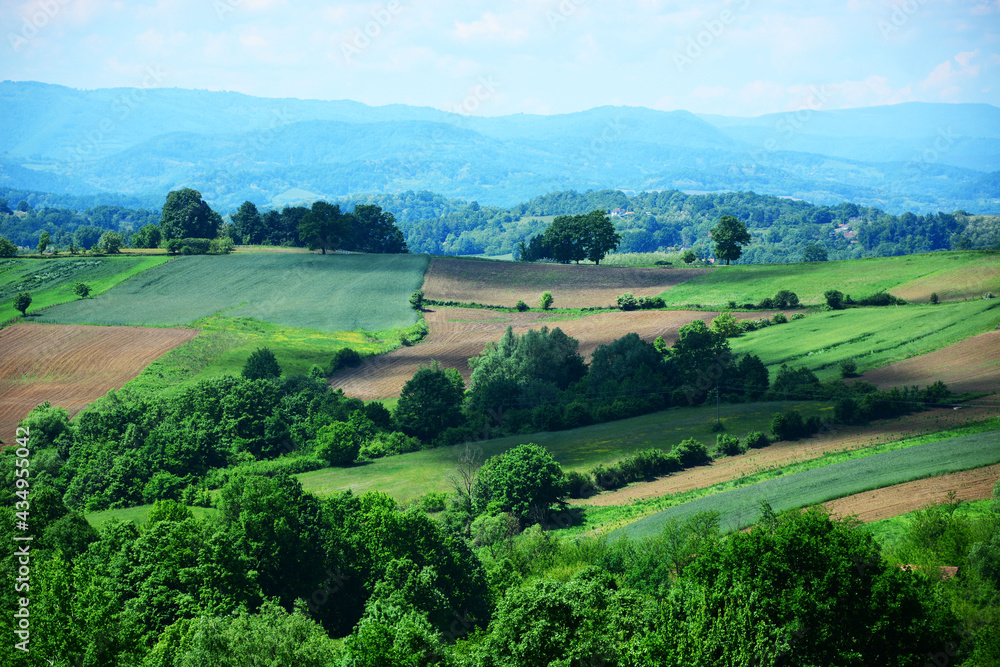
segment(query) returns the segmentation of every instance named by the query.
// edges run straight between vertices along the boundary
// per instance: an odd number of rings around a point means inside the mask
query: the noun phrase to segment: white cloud
[[[453,34],[461,41],[468,42],[482,40],[495,40],[513,44],[522,42],[528,39],[529,34],[520,24],[516,15],[509,15],[501,16],[491,12],[486,12],[480,19],[467,23],[455,20]]]

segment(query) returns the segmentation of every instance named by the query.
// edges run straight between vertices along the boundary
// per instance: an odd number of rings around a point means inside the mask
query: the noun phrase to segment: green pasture
[[[13,299],[18,293],[28,292],[33,299],[28,311],[29,321],[41,320],[43,313],[36,312],[43,308],[76,301],[80,298],[73,293],[73,286],[79,281],[91,287],[93,294],[99,294],[138,274],[169,261],[168,257],[59,257],[55,258],[35,259],[20,258],[0,259],[0,325],[20,316],[20,312],[13,308]]]
[[[141,392],[172,393],[199,381],[226,374],[239,375],[250,354],[259,347],[266,347],[273,352],[284,375],[307,374],[315,364],[325,368],[338,348],[349,347],[363,355],[378,354],[398,347],[402,337],[414,327],[383,332],[344,331],[332,332],[281,326],[248,318],[236,318],[213,316],[198,321],[194,324],[201,330],[198,336],[166,353],[153,362],[125,386]]]
[[[145,523],[153,504],[148,504],[129,508],[108,510],[86,514],[85,517],[92,527],[98,529],[115,519],[122,522],[132,522],[139,526]],[[192,513],[197,518],[215,518],[220,512],[216,509],[191,506]]]
[[[808,263],[720,266],[712,272],[698,276],[663,293],[662,297],[669,306],[697,305],[714,309],[725,309],[731,300],[739,304],[750,302],[756,303],[784,289],[794,291],[805,305],[825,304],[824,292],[834,288],[857,299],[881,291],[906,290],[907,297],[925,301],[934,290],[943,298],[969,297],[1000,288],[1000,255],[974,252],[935,252],[908,256]],[[927,291],[925,296],[908,288],[910,283]],[[968,284],[971,276],[975,284]]]
[[[938,349],[973,335],[995,328],[1000,322],[1000,299],[979,299],[960,302],[881,307],[871,307],[813,313],[804,318],[748,333],[730,341],[734,353],[755,353],[767,365],[773,367],[784,363],[811,368],[823,381],[839,378],[839,361],[854,357],[860,372]]]
[[[761,503],[766,500],[776,512],[813,505],[849,495],[923,478],[976,468],[1000,462],[1000,449],[997,431],[957,437],[853,459],[697,498],[645,517],[609,533],[612,539],[625,536],[639,538],[657,534],[668,520],[684,520],[700,512],[719,512],[723,530],[739,530],[758,521]]]
[[[39,314],[38,322],[78,324],[170,326],[188,324],[211,315],[251,318],[284,326],[328,331],[385,330],[412,325],[418,317],[408,304],[408,296],[421,285],[428,261],[425,255],[373,255],[250,253],[221,256],[185,256],[155,267],[98,297],[67,303]]]
[[[715,405],[690,408],[678,408],[632,418],[569,430],[506,437],[475,443],[485,457],[496,455],[523,443],[535,443],[546,447],[565,470],[587,471],[598,464],[610,464],[641,449],[658,448],[667,451],[685,439],[693,437],[714,449],[716,436],[710,429],[716,418]],[[321,495],[349,489],[359,493],[376,490],[388,493],[401,502],[417,498],[430,491],[440,492],[451,490],[450,478],[466,445],[457,445],[384,458],[349,468],[330,468],[297,475],[305,489]],[[723,405],[722,420],[727,433],[743,438],[751,430],[767,431],[771,417],[775,412],[796,408],[805,415],[830,416],[831,407],[810,401]]]

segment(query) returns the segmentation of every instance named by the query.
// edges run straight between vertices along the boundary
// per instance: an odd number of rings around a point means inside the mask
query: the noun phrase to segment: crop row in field
[[[725,530],[738,530],[758,521],[762,502],[767,501],[776,512],[821,503],[845,496],[926,477],[1000,463],[1000,449],[997,445],[997,431],[964,436],[878,454],[829,465],[702,497],[669,508],[641,519],[609,533],[611,539],[624,536],[639,538],[657,534],[668,520],[684,520],[702,512],[719,512],[721,524]]]
[[[13,306],[13,298],[17,293],[28,292],[32,297],[29,315],[42,308],[77,300],[77,296],[73,292],[73,285],[79,281],[91,287],[93,293],[98,294],[141,272],[168,261],[168,257],[102,257],[80,258],[67,257],[46,259],[26,259],[16,258],[0,260],[0,325],[21,315]]]
[[[564,469],[585,471],[598,464],[609,464],[637,451],[653,447],[668,451],[686,438],[693,437],[714,446],[715,434],[710,430],[715,418],[715,408],[704,406],[669,410],[633,418],[563,431],[513,436],[474,443],[486,458],[504,452],[520,444],[531,442],[546,447]],[[450,479],[465,445],[428,450],[380,459],[352,468],[330,468],[298,475],[306,490],[322,494],[351,489],[357,492],[376,490],[388,493],[400,501],[410,500],[430,491],[451,491]],[[726,432],[742,437],[751,430],[766,431],[771,415],[777,411],[795,408],[807,415],[828,416],[830,408],[818,403],[789,403],[780,402],[726,406]]]
[[[993,329],[1000,323],[1000,300],[979,300],[933,305],[911,305],[900,307],[862,308],[816,313],[780,326],[767,328],[746,334],[731,341],[732,349],[738,353],[752,353],[758,355],[767,366],[776,366],[784,363],[811,368],[822,379],[832,379],[839,374],[838,365],[841,360],[854,358],[860,372],[942,348],[968,337]]]
[[[653,296],[710,270],[651,268],[627,268],[540,263],[493,262],[443,258],[434,258],[428,271],[423,288],[427,297],[435,300],[485,304],[512,307],[520,300],[532,307],[537,307],[540,294],[546,291],[553,293],[555,306],[569,308],[614,306],[617,296],[627,291],[637,296]]]
[[[662,295],[668,305],[681,306],[696,304],[711,308],[723,308],[731,301],[741,304],[749,302],[755,303],[784,289],[794,291],[805,305],[823,304],[825,291],[835,289],[858,298],[880,291],[889,291],[908,300],[927,301],[935,291],[941,299],[960,299],[980,296],[987,291],[1000,292],[1000,256],[995,253],[941,252],[899,257],[875,258],[843,261],[764,265],[739,265],[722,267],[673,287]]]
[[[53,323],[168,326],[186,324],[214,314],[252,318],[281,325],[328,331],[367,330],[378,331],[406,326],[416,322],[416,315],[408,305],[408,296],[421,285],[428,260],[424,255],[372,255],[253,253],[224,256],[185,256],[153,268],[98,297],[64,304],[39,314],[38,321]]]
[[[195,329],[172,329],[125,327],[53,326],[19,323],[0,331],[0,439],[10,442],[14,439],[16,425],[37,405],[47,400],[54,405],[68,409],[72,415],[110,390],[119,388],[138,374],[154,359],[192,338],[199,332]]]

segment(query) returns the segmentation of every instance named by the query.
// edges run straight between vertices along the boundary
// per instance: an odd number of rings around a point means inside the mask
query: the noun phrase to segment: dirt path
[[[863,448],[882,443],[953,428],[965,423],[1000,415],[1000,407],[979,407],[956,411],[951,409],[933,410],[896,419],[878,421],[864,427],[845,427],[796,442],[780,442],[763,449],[750,451],[742,455],[717,459],[711,465],[689,469],[649,482],[641,482],[616,491],[603,493],[588,499],[572,500],[570,504],[601,506],[629,505],[635,500],[652,498],[706,487],[757,472],[817,458],[826,454]]]
[[[709,322],[720,313],[703,311],[674,311],[664,310],[624,312],[618,311],[601,312],[576,319],[557,319],[560,315],[546,315],[538,312],[512,313],[492,310],[442,307],[424,312],[430,331],[425,340],[415,346],[405,347],[372,359],[355,368],[344,370],[332,378],[331,386],[342,388],[347,395],[369,400],[398,396],[403,386],[421,366],[436,361],[446,368],[457,368],[468,382],[471,375],[468,359],[481,353],[487,344],[498,341],[510,325],[517,334],[544,326],[557,327],[580,342],[579,352],[588,358],[598,346],[634,332],[649,342],[660,336],[670,345],[676,340],[679,328],[697,319]],[[735,313],[736,319],[756,319],[773,316],[775,311]]]

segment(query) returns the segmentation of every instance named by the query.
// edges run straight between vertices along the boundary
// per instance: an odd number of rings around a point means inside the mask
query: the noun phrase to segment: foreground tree
[[[200,192],[189,188],[169,192],[161,212],[160,229],[164,240],[188,238],[214,238],[223,222],[221,217],[203,200]]]
[[[344,242],[350,231],[350,222],[348,216],[341,213],[339,205],[332,205],[323,201],[318,201],[313,203],[309,213],[304,216],[299,223],[298,230],[300,238],[307,243],[310,250],[321,249],[322,254],[326,254],[327,249],[335,250]]]
[[[724,215],[716,226],[711,229],[712,238],[715,243],[715,253],[717,258],[725,260],[727,265],[732,261],[738,260],[742,253],[742,246],[751,242],[751,236],[745,224],[733,216]]]
[[[445,370],[436,365],[420,368],[415,374],[403,387],[395,413],[396,422],[407,435],[415,436],[425,442],[429,442],[447,428],[460,425],[463,420],[461,406],[464,395],[464,382],[457,370],[451,369]]]

